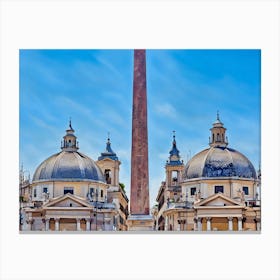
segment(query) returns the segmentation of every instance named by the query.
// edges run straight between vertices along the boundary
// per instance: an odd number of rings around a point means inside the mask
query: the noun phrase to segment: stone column
[[[202,219],[203,218],[199,217],[197,219],[197,225],[198,231],[202,231]]]
[[[32,230],[32,226],[33,222],[34,221],[32,217],[30,217],[26,220],[27,226],[27,230],[30,231]]]
[[[92,219],[88,218],[86,220],[86,231],[90,231],[91,225],[91,220]]]
[[[55,231],[59,231],[59,218],[55,218]]]
[[[168,229],[168,216],[166,216],[165,219],[165,231],[169,230]]]
[[[197,231],[198,230],[197,225],[197,218],[194,218],[194,231]]]
[[[181,226],[182,221],[177,221],[177,231],[180,231],[182,229],[180,228]]]
[[[211,217],[207,217],[206,220],[207,218],[207,231],[211,231]]]
[[[238,231],[242,231],[242,220],[243,218],[242,217],[238,217]]]
[[[77,226],[77,231],[80,231],[81,229],[80,223],[81,219],[80,218],[76,218]]]
[[[261,230],[261,225],[260,220],[261,222],[260,218],[256,218],[255,220],[256,222],[256,230],[259,231]]]
[[[45,221],[45,231],[49,231],[49,223],[50,219],[48,218],[46,218]]]
[[[228,230],[231,231],[233,230],[233,217],[228,217]]]

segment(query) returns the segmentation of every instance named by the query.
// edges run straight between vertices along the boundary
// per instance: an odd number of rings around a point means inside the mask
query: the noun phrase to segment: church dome
[[[185,168],[184,175],[184,179],[215,177],[235,177],[256,179],[257,178],[255,169],[249,159],[245,156],[239,152],[235,150],[228,147],[228,141],[226,135],[226,129],[223,125],[219,118],[219,114],[217,114],[217,120],[213,123],[213,127],[211,129],[211,137],[209,138],[209,142],[210,148],[204,150],[195,155],[187,164]]]
[[[68,129],[61,146],[62,151],[58,153],[51,156],[41,163],[36,170],[33,177],[33,182],[44,181],[69,181],[67,180],[76,181],[91,180],[105,182],[105,180],[100,168],[96,164],[92,159],[82,153],[78,152],[78,143],[72,127],[71,126],[71,121]]]
[[[244,155],[237,151],[233,149],[225,147],[213,147],[204,150],[197,154],[187,163],[184,174],[185,179],[199,178],[204,177],[233,177],[248,178],[252,178],[256,179],[256,172],[252,164]]]

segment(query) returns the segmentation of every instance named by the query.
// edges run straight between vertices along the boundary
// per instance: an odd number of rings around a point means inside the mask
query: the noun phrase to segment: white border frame
[[[0,187],[1,243],[1,279],[155,279],[279,279],[279,155],[279,5],[278,0],[210,1],[77,1],[51,1],[1,0],[1,100],[1,183]],[[208,49],[213,48],[254,48],[262,50],[262,234],[255,235],[117,235],[18,235],[18,201],[13,198],[17,196],[18,187],[18,101],[18,52],[20,48],[152,48]]]

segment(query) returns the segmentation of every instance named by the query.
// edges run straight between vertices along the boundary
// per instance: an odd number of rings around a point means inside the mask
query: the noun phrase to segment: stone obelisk
[[[152,230],[153,226],[153,221],[150,215],[149,202],[149,184],[148,161],[148,144],[147,121],[147,99],[146,76],[146,50],[134,50],[134,65],[133,88],[133,101],[132,124],[132,138],[131,161],[131,179],[130,202],[130,215],[128,218],[128,230]]]

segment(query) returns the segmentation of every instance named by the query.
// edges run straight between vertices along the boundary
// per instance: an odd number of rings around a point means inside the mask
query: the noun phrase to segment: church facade
[[[62,151],[51,156],[41,163],[37,168],[30,183],[24,179],[20,187],[20,230],[25,231],[101,231],[126,230],[126,219],[128,215],[128,199],[124,190],[119,183],[119,167],[121,163],[116,155],[111,148],[111,145],[109,137],[106,146],[106,150],[101,155],[96,162],[86,155],[79,152],[79,145],[70,121],[69,126],[61,144]]]
[[[219,114],[211,129],[211,134],[209,138],[209,147],[195,155],[185,164],[181,159],[174,134],[170,154],[165,166],[166,176],[160,187],[156,198],[157,206],[150,210],[149,187],[147,111],[146,64],[146,50],[134,50],[134,66],[132,122],[131,176],[130,193],[130,204],[123,187],[119,180],[119,172],[121,163],[111,147],[109,136],[104,150],[96,162],[86,155],[79,152],[79,145],[70,121],[69,126],[61,144],[61,151],[49,157],[38,166],[33,176],[32,182],[24,178],[23,170],[20,176],[20,231],[124,231],[128,230],[143,231],[149,230],[168,231],[261,231],[261,202],[260,198],[261,174],[257,172],[248,158],[236,150],[229,147],[226,135],[226,129],[220,119]]]
[[[158,205],[151,210],[154,218],[154,230],[161,231],[261,231],[261,173],[256,171],[249,159],[239,152],[229,147],[226,135],[226,129],[217,114],[217,119],[213,124],[209,141],[209,148],[203,150],[195,155],[185,164],[181,159],[174,132],[172,146],[165,165],[166,177],[160,187],[156,199]],[[70,121],[69,126],[61,144],[61,151],[49,157],[38,166],[31,182],[21,174],[20,179],[20,231],[124,231],[129,230],[129,220],[128,199],[123,188],[119,182],[120,161],[111,147],[110,137],[108,137],[105,150],[96,161],[79,152],[79,145]]]
[[[228,147],[228,140],[226,136],[226,130],[217,113],[217,120],[214,122],[209,139],[209,148],[205,149],[194,156],[184,165],[176,145],[175,134],[173,140],[172,147],[169,158],[165,165],[166,173],[166,178],[160,186],[156,200],[158,204],[155,214],[155,226],[156,230],[173,231],[261,231],[261,209],[260,199],[261,177],[260,171],[256,172],[251,162],[241,153],[233,149]]]

